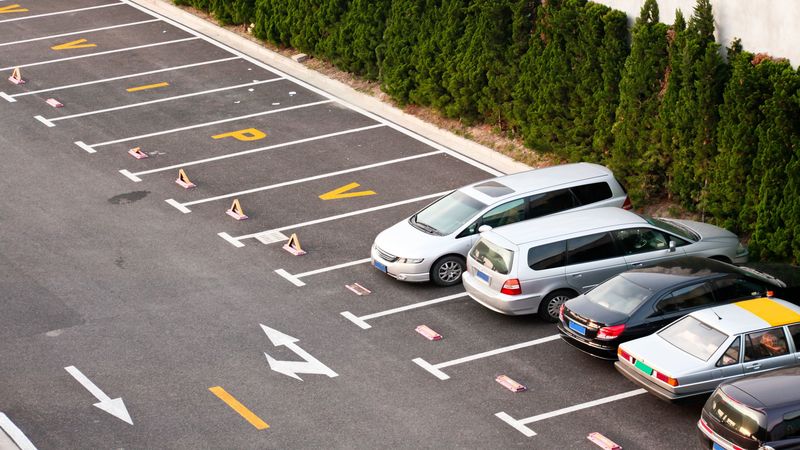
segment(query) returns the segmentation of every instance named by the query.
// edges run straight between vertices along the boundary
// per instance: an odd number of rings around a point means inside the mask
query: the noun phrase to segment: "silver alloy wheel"
[[[551,298],[547,305],[547,312],[550,317],[557,320],[559,316],[560,308],[562,304],[571,298],[570,296],[561,294]]]
[[[438,271],[438,276],[443,282],[448,283],[452,283],[458,280],[461,276],[462,272],[462,267],[457,261],[449,260],[439,266]]]

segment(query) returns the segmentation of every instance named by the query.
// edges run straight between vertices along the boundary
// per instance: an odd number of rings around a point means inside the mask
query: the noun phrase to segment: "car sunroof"
[[[491,197],[497,197],[504,196],[509,194],[514,193],[514,190],[506,186],[501,184],[496,181],[489,181],[474,186],[474,190],[475,189],[482,193]]]

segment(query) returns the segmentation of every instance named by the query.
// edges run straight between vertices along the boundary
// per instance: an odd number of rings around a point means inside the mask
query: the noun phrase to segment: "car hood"
[[[378,234],[374,242],[380,249],[395,256],[406,258],[428,258],[441,255],[448,250],[448,243],[451,247],[455,239],[450,236],[441,236],[429,234],[415,228],[408,222],[408,218],[396,224]]]
[[[565,308],[577,315],[603,325],[615,325],[627,322],[629,315],[616,311],[611,310],[591,301],[584,295],[580,295],[565,302]]]
[[[714,240],[721,240],[733,239],[738,241],[737,235],[729,231],[714,225],[695,221],[679,219],[666,219],[669,221],[677,223],[690,229],[699,235],[703,241]]]
[[[623,343],[619,346],[637,360],[662,373],[674,378],[679,378],[705,369],[709,363],[679,349],[657,335],[657,334],[648,336]]]

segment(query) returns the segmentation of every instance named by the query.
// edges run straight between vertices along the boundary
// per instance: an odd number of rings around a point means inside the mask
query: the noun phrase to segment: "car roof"
[[[582,162],[534,169],[482,181],[460,188],[463,192],[486,203],[491,204],[509,197],[512,197],[524,192],[530,192],[566,185],[585,180],[595,178],[607,177],[612,175],[611,170],[601,165]],[[502,195],[488,195],[481,187],[487,185],[492,188],[500,186],[509,188],[505,190],[494,190]]]
[[[787,405],[800,406],[800,367],[796,366],[775,370],[730,381],[722,387],[725,393],[739,401],[747,402],[748,396],[738,395],[737,389],[762,403],[760,405],[753,405],[764,409],[773,408],[780,408]]]
[[[633,282],[655,291],[667,287],[693,281],[710,279],[730,275],[744,275],[777,286],[773,281],[759,273],[741,269],[736,266],[708,258],[692,256],[684,256],[667,260],[651,266],[629,270],[620,275]]]
[[[728,335],[733,335],[766,328],[780,326],[800,322],[800,307],[780,299],[763,297],[752,299],[695,311],[690,315]]]
[[[644,218],[635,213],[616,207],[603,207],[559,213],[503,226],[484,233],[491,241],[495,241],[495,236],[512,244],[523,244],[532,242],[548,240],[562,236],[566,239],[570,234],[583,233],[591,233],[594,229],[599,232],[608,227],[627,226],[639,226],[649,224]]]

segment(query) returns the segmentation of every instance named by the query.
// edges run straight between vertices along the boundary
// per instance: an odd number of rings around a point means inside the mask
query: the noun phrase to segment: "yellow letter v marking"
[[[62,44],[56,45],[51,47],[52,50],[65,50],[85,48],[96,47],[96,44],[87,44],[87,39],[80,39],[73,41]]]

